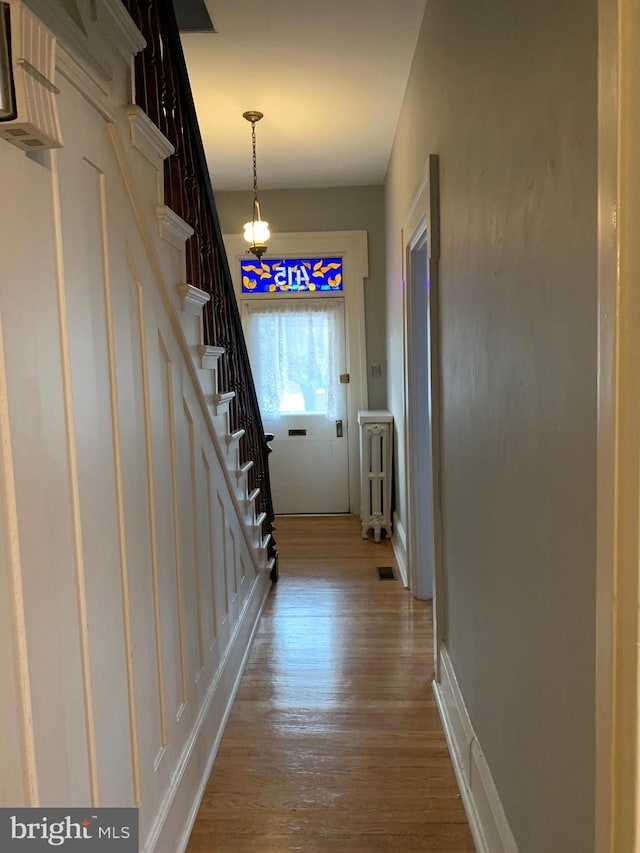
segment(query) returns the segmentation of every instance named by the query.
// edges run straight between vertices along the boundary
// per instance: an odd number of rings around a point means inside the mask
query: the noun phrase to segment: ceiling
[[[377,185],[383,182],[426,0],[242,0],[206,0],[216,33],[183,33],[182,40],[214,189],[219,190],[247,189],[252,186],[251,129],[241,113],[248,110],[261,110],[265,117],[256,125],[259,187],[263,189],[357,185]]]

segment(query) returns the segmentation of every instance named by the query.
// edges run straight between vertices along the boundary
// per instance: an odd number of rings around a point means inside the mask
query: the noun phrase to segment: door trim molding
[[[269,256],[294,257],[313,255],[342,256],[343,264],[344,289],[339,295],[344,298],[345,318],[346,370],[350,375],[347,391],[349,482],[349,512],[360,516],[360,481],[357,412],[368,408],[364,296],[364,281],[369,276],[367,231],[362,230],[350,231],[295,232],[272,234],[269,243]],[[246,243],[240,234],[224,235],[224,239],[234,287],[240,308],[242,301],[239,265],[238,261],[246,256]]]
[[[637,146],[640,112],[637,94],[640,84],[640,57],[635,47],[640,36],[640,20],[637,5],[629,0],[600,0],[598,30],[598,363],[596,633],[596,809],[595,848],[603,853],[638,850],[640,843],[640,703],[638,695],[640,656],[638,652],[640,581],[640,398],[637,381],[637,366],[640,355],[640,292],[636,284],[640,275],[640,247],[636,235],[640,209],[640,157]]]
[[[438,155],[430,155],[422,182],[406,217],[402,231],[402,251],[404,294],[403,316],[404,332],[404,385],[403,416],[405,423],[405,473],[407,514],[406,533],[406,547],[409,587],[416,597],[434,597],[434,657],[436,664],[436,681],[440,678],[438,648],[445,638],[444,586],[440,482],[440,356],[439,323],[439,163]],[[413,450],[422,441],[427,441],[431,448],[433,527],[433,565],[434,569],[432,590],[419,569],[417,533],[421,508],[421,483],[416,471]],[[411,356],[416,335],[422,334],[413,311],[409,261],[412,249],[426,238],[428,259],[427,266],[429,296],[429,365],[426,371],[415,364]],[[429,380],[431,400],[428,420],[411,408],[417,384]]]

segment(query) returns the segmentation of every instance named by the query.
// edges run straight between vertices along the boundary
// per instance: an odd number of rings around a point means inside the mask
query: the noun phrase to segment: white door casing
[[[438,268],[439,257],[438,186],[438,156],[430,155],[425,175],[405,220],[402,235],[403,252],[405,359],[404,370],[405,470],[407,518],[407,556],[409,587],[417,598],[434,598],[434,631],[436,674],[438,679],[438,650],[440,642],[444,640],[444,592],[441,527],[441,507],[439,482],[440,442]]]
[[[346,386],[346,421],[344,425],[348,451],[349,513],[360,514],[360,484],[357,412],[367,408],[368,397],[367,384],[364,301],[364,281],[368,276],[368,244],[366,231],[327,231],[272,234],[268,248],[268,257],[293,258],[297,257],[328,256],[342,257],[343,261],[345,329],[346,371],[351,379]],[[240,233],[224,237],[233,282],[239,305],[245,299],[250,300],[260,298],[241,293],[240,260],[246,258],[247,245]]]
[[[421,599],[433,598],[435,551],[434,547],[433,464],[431,449],[431,402],[429,345],[430,341],[428,321],[430,312],[428,280],[428,262],[429,242],[426,222],[423,217],[406,245],[406,286],[407,316],[406,381],[405,385],[407,428],[407,472],[406,479],[408,495],[408,573],[410,589],[414,596]]]
[[[640,848],[640,661],[638,641],[640,634],[640,559],[640,394],[638,388],[638,360],[640,356],[640,244],[637,238],[637,224],[640,213],[640,155],[637,142],[640,125],[638,90],[640,86],[640,56],[637,49],[640,27],[637,3],[626,0],[599,0],[598,181],[598,371],[596,639],[596,722],[595,849],[600,853],[636,853]]]

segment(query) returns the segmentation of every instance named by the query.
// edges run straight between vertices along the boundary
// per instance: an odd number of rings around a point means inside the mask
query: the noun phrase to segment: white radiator
[[[361,507],[362,537],[367,539],[369,530],[373,530],[375,541],[380,543],[382,530],[388,537],[391,533],[391,504],[393,417],[388,411],[360,411],[358,415],[360,434]]]

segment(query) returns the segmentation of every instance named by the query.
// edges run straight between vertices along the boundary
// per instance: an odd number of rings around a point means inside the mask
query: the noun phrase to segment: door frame
[[[640,34],[640,16],[633,0],[599,0],[598,67],[598,364],[596,630],[596,768],[595,849],[600,853],[636,853],[640,848],[640,657],[638,643],[640,632],[640,406],[637,365],[640,358],[640,245],[636,235],[640,211],[640,157],[637,141],[640,130],[640,57],[636,47]]]
[[[409,591],[417,598],[433,598],[434,635],[436,680],[439,680],[439,648],[445,637],[444,583],[440,477],[440,420],[441,416],[440,393],[440,355],[439,268],[440,245],[439,208],[439,155],[430,155],[424,177],[406,217],[402,232],[404,355],[404,385],[403,414],[405,429],[405,471],[407,520],[406,541]],[[418,283],[411,280],[411,253],[422,241],[426,242],[427,251],[428,327],[419,321],[418,313],[414,308],[415,299],[414,288]],[[418,559],[423,547],[419,540],[419,518],[427,488],[431,490],[433,540],[431,553],[433,576],[429,576],[428,567]],[[429,478],[419,477],[414,450],[422,446],[430,447],[431,474]],[[428,387],[427,415],[409,403],[416,398],[417,388]],[[415,352],[425,349],[428,331],[428,364],[423,364],[413,357]]]
[[[363,230],[350,231],[296,232],[275,233],[271,235],[268,248],[269,256],[288,258],[316,256],[342,257],[344,288],[338,295],[344,298],[346,364],[346,371],[350,376],[346,397],[349,479],[349,512],[360,516],[359,437],[357,419],[357,411],[366,410],[368,405],[364,296],[364,281],[369,276],[367,232]],[[241,310],[244,297],[241,291],[240,266],[239,261],[246,258],[247,245],[241,234],[223,235],[236,296]]]

